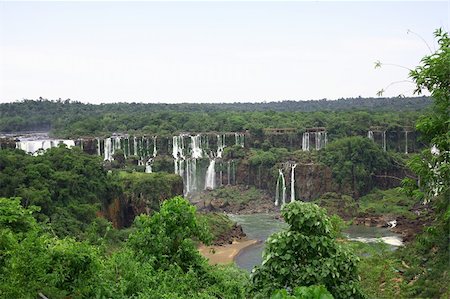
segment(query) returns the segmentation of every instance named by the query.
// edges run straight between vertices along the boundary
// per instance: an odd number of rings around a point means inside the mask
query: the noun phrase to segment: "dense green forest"
[[[209,244],[232,224],[222,215],[198,211],[183,195],[183,181],[179,175],[167,173],[173,162],[165,157],[154,166],[162,168],[156,173],[143,173],[143,166],[134,165],[136,157],[125,158],[122,152],[115,153],[115,164],[76,148],[69,149],[61,145],[33,157],[17,149],[0,149],[0,297],[10,298],[346,298],[447,298],[450,294],[449,284],[450,170],[450,124],[449,120],[450,86],[450,37],[439,29],[435,34],[440,48],[434,53],[423,58],[421,64],[410,73],[419,94],[426,89],[432,94],[432,98],[392,99],[351,99],[334,101],[204,105],[124,104],[90,105],[67,101],[26,101],[0,105],[0,130],[7,132],[36,129],[49,130],[56,136],[98,136],[115,132],[138,132],[148,134],[171,134],[182,131],[252,131],[257,137],[267,127],[303,128],[309,126],[326,126],[333,139],[325,148],[309,152],[278,147],[267,139],[254,148],[230,147],[223,151],[224,157],[245,160],[239,167],[255,172],[255,181],[240,183],[262,188],[272,178],[280,163],[289,160],[302,162],[309,176],[319,177],[320,185],[335,184],[338,191],[325,193],[313,203],[296,200],[284,205],[278,210],[288,227],[268,238],[262,263],[250,274],[233,266],[211,266],[196,248],[201,244]],[[407,245],[393,252],[378,244],[372,246],[346,240],[341,232],[346,223],[337,214],[356,222],[355,215],[382,216],[387,213],[394,213],[415,224],[417,233]],[[414,124],[426,146],[418,153],[408,154],[386,151],[368,138],[347,135],[364,135],[369,125],[410,126]],[[400,171],[403,179],[400,189],[376,190],[377,175]],[[208,195],[226,197],[234,192],[232,200],[247,203],[260,194],[254,187],[241,195],[233,189],[218,189]],[[331,169],[330,176],[326,176],[326,169]]]
[[[51,131],[54,136],[63,137],[103,136],[113,133],[135,133],[151,135],[170,135],[179,132],[236,132],[248,130],[255,131],[265,128],[294,128],[301,129],[305,127],[325,126],[333,134],[340,135],[354,132],[367,131],[368,126],[389,124],[393,128],[413,125],[419,114],[431,104],[430,97],[417,97],[415,98],[367,98],[313,101],[290,101],[263,103],[203,104],[158,104],[124,103],[95,105],[69,101],[51,101],[42,99],[0,104],[0,132],[37,131]]]

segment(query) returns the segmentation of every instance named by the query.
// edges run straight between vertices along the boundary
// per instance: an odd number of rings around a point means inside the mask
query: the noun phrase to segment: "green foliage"
[[[189,237],[196,237],[206,242],[209,236],[195,217],[195,208],[182,198],[175,198],[166,202],[159,213],[151,217],[155,220],[150,224],[149,216],[142,216],[137,221],[136,230],[130,238],[130,243],[109,255],[103,255],[97,246],[67,238],[61,239],[47,234],[36,225],[23,225],[28,222],[36,224],[34,218],[30,217],[31,211],[22,207],[17,200],[0,200],[0,219],[8,224],[0,227],[0,298],[36,298],[41,294],[50,298],[246,298],[249,285],[248,274],[234,267],[215,267],[207,265],[204,259],[200,258],[195,247],[190,246],[194,241]],[[150,229],[161,230],[153,240],[163,242],[159,245],[151,243],[152,246],[144,242],[149,241],[148,234]],[[154,257],[161,258],[161,263],[155,263]],[[97,225],[104,227],[104,222]]]
[[[382,215],[403,216],[409,219],[415,219],[417,216],[411,211],[416,201],[415,199],[402,192],[399,188],[393,188],[395,189],[382,190],[374,189],[368,194],[360,198],[358,202],[360,208],[359,212],[365,214],[378,215]]]
[[[177,175],[162,172],[154,173],[146,173],[134,172],[130,173],[123,171],[119,171],[118,182],[127,198],[136,205],[142,205],[153,210],[158,210],[162,201],[173,196],[182,194],[183,190],[183,182],[181,177]]]
[[[266,151],[260,150],[252,150],[249,159],[250,164],[256,166],[262,165],[267,166],[273,166],[276,162],[276,157],[274,153]]]
[[[415,180],[408,178],[403,181],[403,187],[408,195],[427,202],[431,202],[435,215],[432,226],[426,228],[423,234],[417,236],[413,243],[398,251],[398,255],[405,263],[404,276],[409,282],[401,288],[407,297],[446,298],[450,295],[449,285],[449,250],[450,236],[448,230],[450,226],[450,209],[449,205],[450,191],[450,117],[450,38],[448,32],[439,29],[434,32],[439,48],[435,52],[422,58],[420,65],[410,72],[409,76],[416,84],[416,93],[421,94],[423,90],[427,90],[431,93],[433,101],[430,111],[422,116],[416,124],[416,128],[421,134],[421,138],[432,146],[432,152],[428,149],[423,150],[420,154],[415,156],[408,162],[408,167],[418,176]]]
[[[226,214],[220,213],[198,213],[197,216],[199,222],[206,224],[209,230],[212,235],[212,239],[215,240],[220,236],[228,232],[233,227],[234,223]]]
[[[358,137],[348,137],[339,139],[328,144],[326,148],[321,151],[320,161],[332,168],[333,176],[341,187],[345,185],[351,186],[354,196],[357,197],[362,193],[366,192],[372,188],[373,184],[372,176],[377,172],[388,170],[391,166],[390,159],[387,153],[385,152],[377,145],[368,138]]]
[[[22,207],[17,200],[6,200],[2,199],[2,204],[0,210],[0,219],[11,219],[11,211],[4,208],[6,204],[15,208],[15,216],[20,215],[12,221],[8,221],[8,225],[0,228],[0,268],[0,298],[36,298],[38,291],[52,298],[63,298],[70,294],[76,297],[88,297],[93,296],[98,280],[97,274],[101,267],[98,250],[87,243],[79,242],[69,238],[63,239],[58,239],[45,234],[30,215],[32,211]],[[20,233],[17,232],[17,224],[20,224]]]
[[[368,244],[360,242],[351,242],[350,245],[356,254],[361,258],[358,268],[358,272],[361,279],[360,285],[369,298],[408,298],[401,290],[402,287],[406,285],[399,270],[404,268],[395,256],[395,252],[390,251],[387,245],[381,242],[373,244]]]
[[[130,248],[141,258],[146,261],[150,261],[156,269],[165,269],[170,265],[176,264],[187,272],[190,267],[198,267],[205,261],[199,254],[192,239],[195,238],[207,244],[211,241],[211,236],[205,224],[199,222],[195,212],[196,210],[188,201],[181,197],[176,197],[163,202],[160,211],[155,213],[151,216],[143,215],[136,217],[134,224],[136,228],[135,232],[131,234],[127,243]]]
[[[27,209],[22,208],[20,202],[20,198],[0,198],[0,227],[3,229],[8,229],[15,233],[23,233],[28,231],[32,229],[36,226],[36,221],[32,214],[40,209],[36,207],[30,207]]]
[[[48,150],[44,154],[35,157],[27,155],[22,151],[16,150],[0,150],[0,196],[9,197],[16,196],[21,198],[22,203],[25,207],[32,206],[37,206],[41,211],[35,214],[38,220],[50,223],[54,232],[60,236],[79,236],[96,217],[96,213],[99,209],[101,204],[109,201],[113,189],[99,158],[85,154],[78,149],[69,149],[62,146]]]
[[[282,128],[286,127],[301,128],[308,126],[327,126],[332,137],[342,137],[345,132],[366,133],[367,125],[378,125],[386,111],[396,111],[390,114],[388,118],[406,120],[409,115],[415,115],[429,105],[431,99],[424,97],[420,98],[372,98],[366,99],[360,98],[342,99],[331,101],[324,100],[316,101],[289,101],[266,103],[195,104],[152,104],[120,103],[96,105],[70,101],[26,100],[13,103],[0,104],[0,132],[13,132],[31,130],[53,130],[54,135],[70,137],[93,136],[101,136],[117,132],[139,133],[146,135],[166,135],[185,131],[198,132],[204,131],[231,132],[249,130],[258,137],[263,135],[263,128]],[[345,120],[349,113],[356,113],[352,121]],[[403,111],[401,119],[397,111]],[[363,111],[354,111],[356,107]],[[327,112],[326,120],[323,112]]]
[[[423,58],[420,65],[410,72],[410,76],[416,84],[416,88],[415,92],[419,94],[424,90],[428,90],[431,94],[433,98],[432,111],[422,116],[419,120],[416,125],[417,130],[422,133],[422,139],[434,146],[434,154],[430,153],[429,149],[422,151],[421,155],[417,156],[410,160],[409,165],[412,170],[420,177],[420,185],[412,186],[410,180],[405,187],[411,191],[411,189],[419,189],[427,200],[431,199],[438,194],[447,192],[450,187],[450,119],[450,40],[449,33],[439,29],[435,31],[435,36],[439,45],[439,49],[434,53]]]
[[[358,285],[358,278],[356,270],[358,259],[342,244],[338,244],[333,237],[333,229],[330,220],[326,214],[325,210],[313,204],[296,201],[283,207],[282,214],[289,226],[287,230],[272,235],[266,242],[262,265],[254,269],[252,278],[255,290],[264,297],[271,293],[272,289],[291,288],[298,286],[308,286],[322,283],[336,298],[359,298],[363,297]]]
[[[294,288],[291,296],[286,289],[275,291],[274,294],[269,298],[274,299],[333,299],[333,297],[323,285],[314,285],[306,287],[298,287]]]
[[[313,202],[326,209],[329,215],[338,215],[348,220],[356,216],[357,216],[359,207],[357,202],[351,196],[339,194],[332,192],[328,192],[324,194],[319,198]]]

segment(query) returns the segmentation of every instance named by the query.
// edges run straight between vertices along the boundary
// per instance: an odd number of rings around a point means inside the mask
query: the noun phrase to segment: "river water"
[[[235,259],[236,264],[241,268],[251,271],[254,266],[262,264],[262,254],[264,247],[264,242],[270,235],[287,227],[286,223],[276,219],[274,214],[252,214],[250,215],[228,215],[231,219],[241,225],[244,231],[249,239],[255,239],[261,241],[261,242],[242,251]],[[392,249],[402,245],[402,242],[400,236],[385,228],[358,226],[354,225],[345,230],[344,233],[349,240],[358,241],[368,243],[377,242],[381,241],[391,246]]]

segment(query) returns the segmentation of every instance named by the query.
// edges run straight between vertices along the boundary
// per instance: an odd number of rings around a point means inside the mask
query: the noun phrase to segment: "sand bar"
[[[222,246],[208,246],[202,245],[198,248],[201,255],[208,259],[211,265],[220,264],[228,264],[233,262],[235,257],[238,255],[241,250],[245,248],[253,245],[258,243],[260,241],[254,240],[247,240],[243,241],[235,241],[231,244],[229,244]]]

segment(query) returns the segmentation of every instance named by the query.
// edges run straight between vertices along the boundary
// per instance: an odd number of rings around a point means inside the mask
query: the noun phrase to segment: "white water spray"
[[[295,169],[297,165],[297,164],[294,163],[291,167],[291,202],[295,201]]]
[[[215,159],[211,159],[206,173],[205,184],[205,190],[208,189],[214,189],[215,187]]]

